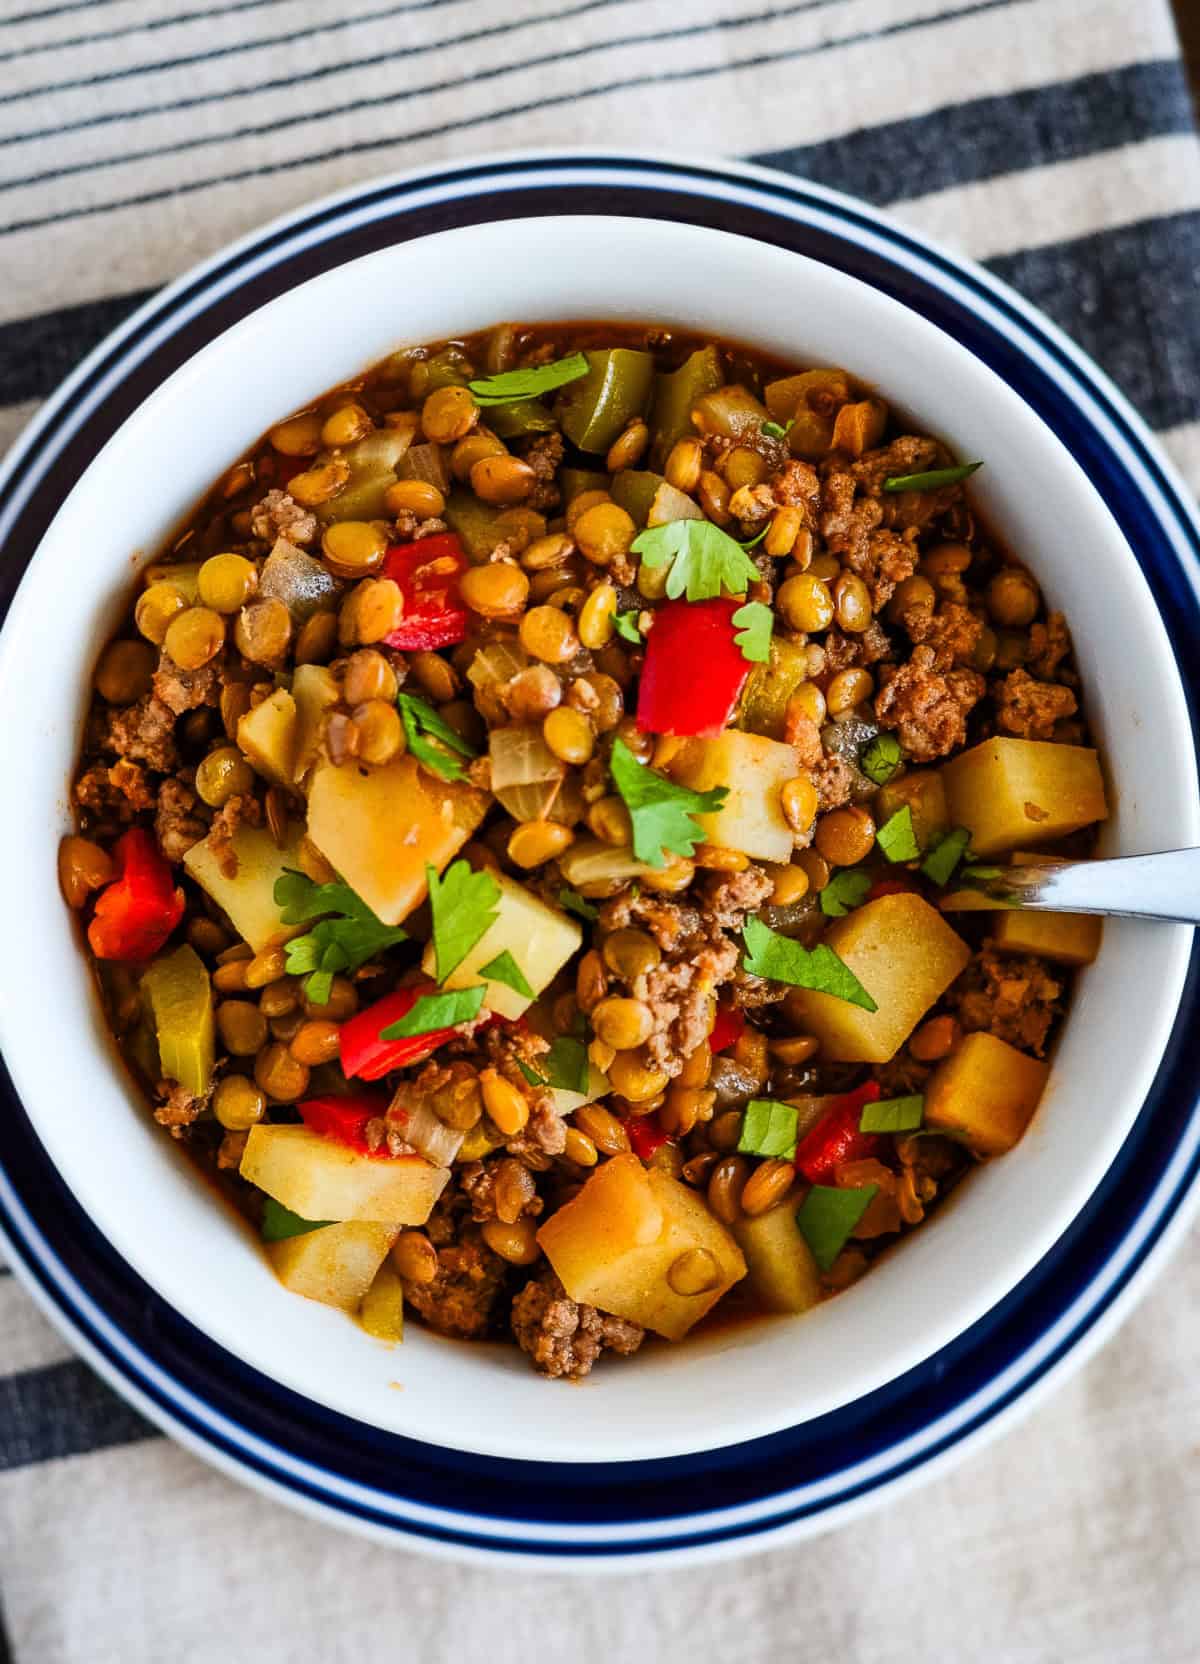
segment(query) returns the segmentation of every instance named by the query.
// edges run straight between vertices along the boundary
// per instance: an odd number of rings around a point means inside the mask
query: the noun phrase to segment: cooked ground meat
[[[180,861],[190,848],[206,836],[208,829],[207,825],[195,812],[197,801],[195,792],[181,780],[175,777],[167,777],[159,788],[155,817],[155,835],[164,854],[172,861]]]
[[[486,1246],[475,1227],[467,1226],[458,1241],[438,1249],[438,1273],[431,1283],[404,1280],[404,1301],[437,1332],[464,1338],[481,1338],[493,1327],[508,1279],[509,1264]]]
[[[1061,665],[1071,652],[1071,642],[1064,616],[1061,612],[1050,612],[1044,623],[1037,621],[1030,625],[1029,634],[1030,649],[1027,663],[1035,675],[1050,680],[1057,676]]]
[[[984,678],[975,672],[963,669],[940,673],[934,669],[935,651],[929,646],[915,647],[911,660],[892,671],[875,698],[875,714],[883,727],[897,731],[901,745],[914,761],[927,762],[948,754],[966,741],[966,717],[985,692]]]
[[[535,1171],[547,1170],[553,1157],[561,1155],[566,1147],[566,1122],[554,1106],[554,1101],[549,1091],[535,1091],[530,1094],[530,1113],[525,1128],[506,1144],[507,1151]]]
[[[772,476],[770,483],[776,502],[784,506],[802,507],[805,511],[805,522],[811,528],[815,526],[821,499],[821,485],[815,468],[809,463],[798,460],[789,460],[780,471]]]
[[[534,1218],[542,1213],[544,1205],[528,1167],[510,1156],[468,1163],[462,1167],[460,1182],[464,1195],[469,1199],[472,1219],[481,1223],[497,1219],[511,1224],[522,1218]]]
[[[895,652],[890,637],[876,619],[872,619],[865,630],[850,635],[835,628],[829,630],[824,641],[825,664],[824,671],[831,675],[855,665],[868,666],[895,657]]]
[[[967,1031],[985,1030],[1016,1047],[1042,1056],[1051,1023],[1061,1010],[1062,985],[1039,958],[1003,956],[987,943],[972,960],[947,997]]]
[[[818,528],[828,552],[837,556],[855,571],[870,567],[870,537],[881,522],[883,511],[879,502],[869,497],[859,497],[857,480],[850,471],[834,471],[823,478],[821,486],[821,511]]]
[[[100,818],[114,818],[123,823],[129,821],[135,814],[152,808],[156,797],[141,766],[122,757],[111,767],[99,764],[84,772],[75,783],[73,793],[76,803],[86,812]]]
[[[799,765],[810,770],[818,768],[824,760],[825,755],[817,723],[808,715],[789,706],[785,722],[784,740],[795,748]]]
[[[818,793],[819,814],[842,806],[851,800],[855,778],[853,771],[842,759],[831,755],[824,755],[822,762],[812,769],[812,779]]]
[[[177,1082],[168,1079],[158,1082],[158,1094],[163,1100],[154,1110],[155,1119],[169,1130],[174,1138],[182,1137],[186,1128],[193,1124],[207,1107],[211,1093],[196,1098]]]
[[[154,679],[154,694],[176,717],[192,709],[208,706],[215,706],[219,703],[221,684],[218,664],[214,661],[194,670],[185,670],[174,663],[164,649]]]
[[[311,543],[317,535],[318,524],[315,516],[298,503],[285,491],[273,489],[251,511],[251,528],[254,536],[273,544],[278,537],[283,537],[298,545]]]
[[[1008,674],[996,693],[997,724],[1002,732],[1022,738],[1045,741],[1052,740],[1057,723],[1074,715],[1078,708],[1076,697],[1070,689],[1060,685],[1036,681],[1019,667]]]
[[[984,625],[982,618],[966,606],[950,601],[945,602],[934,611],[919,606],[906,609],[901,620],[912,641],[929,647],[934,654],[933,668],[941,673],[955,666],[970,664],[978,646]]]
[[[564,455],[564,442],[561,433],[553,432],[534,439],[525,452],[523,459],[533,470],[536,482],[528,501],[530,507],[544,515],[552,513],[559,506],[561,495],[555,480]]]
[[[222,873],[229,878],[236,878],[238,870],[238,859],[232,845],[233,836],[240,825],[259,826],[263,820],[263,808],[257,798],[249,794],[232,796],[215,816],[209,833],[211,845],[216,855]]]
[[[513,1335],[539,1372],[551,1378],[580,1379],[588,1374],[604,1350],[626,1357],[637,1351],[646,1335],[641,1326],[569,1299],[556,1275],[548,1268],[526,1284],[513,1300],[511,1319]]]
[[[110,710],[107,714],[107,725],[100,742],[105,750],[113,752],[123,759],[146,763],[152,770],[165,773],[174,769],[178,760],[173,738],[175,713],[154,694],[148,694],[134,705]]]
[[[751,865],[739,873],[708,873],[699,883],[702,907],[712,922],[727,930],[736,931],[741,929],[747,914],[753,912],[772,894],[773,881],[762,868]]]
[[[879,497],[882,493],[884,482],[890,477],[909,475],[926,471],[938,464],[941,447],[937,440],[924,436],[900,435],[885,446],[866,453],[860,460],[851,464],[850,473],[864,496]]]

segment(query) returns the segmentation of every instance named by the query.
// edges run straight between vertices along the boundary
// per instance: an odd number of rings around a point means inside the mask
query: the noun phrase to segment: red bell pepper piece
[[[424,1060],[457,1031],[451,1027],[403,1038],[383,1040],[380,1032],[403,1018],[423,995],[433,991],[434,983],[427,981],[395,990],[345,1022],[340,1032],[340,1055],[343,1072],[348,1077],[374,1081],[392,1071]]]
[[[880,1144],[879,1135],[860,1131],[859,1122],[864,1105],[879,1101],[882,1091],[876,1081],[868,1081],[854,1091],[839,1098],[825,1115],[798,1145],[795,1158],[796,1169],[813,1184],[833,1183],[836,1168],[840,1163],[868,1158],[876,1154]]]
[[[115,876],[99,894],[87,933],[90,945],[97,958],[144,962],[158,952],[178,923],[185,907],[182,892],[175,884],[172,869],[148,831],[136,826],[122,835],[114,846]]]
[[[915,888],[912,883],[901,878],[893,877],[884,877],[874,882],[866,894],[865,901],[870,902],[885,896],[912,892]]]
[[[312,1131],[365,1154],[388,1156],[386,1144],[372,1152],[366,1137],[366,1125],[372,1120],[384,1118],[388,1107],[388,1098],[382,1094],[358,1092],[348,1095],[329,1095],[307,1100],[298,1105],[303,1124]]]
[[[462,642],[467,635],[468,614],[460,596],[460,581],[469,563],[456,535],[448,533],[389,548],[380,574],[397,582],[403,597],[403,621],[383,639],[391,647],[410,650],[432,650]]]
[[[657,609],[647,640],[636,713],[638,726],[644,731],[679,736],[712,736],[721,732],[730,720],[751,667],[734,640],[737,631],[731,619],[742,603],[725,597],[697,602],[674,600]]]
[[[631,1148],[642,1161],[648,1162],[660,1148],[671,1141],[671,1136],[661,1127],[655,1114],[637,1117],[631,1117],[625,1124]]]
[[[714,1055],[724,1051],[735,1044],[741,1036],[746,1026],[746,1016],[740,1008],[720,1002],[717,1008],[717,1012],[713,1028],[709,1036],[709,1046]]]

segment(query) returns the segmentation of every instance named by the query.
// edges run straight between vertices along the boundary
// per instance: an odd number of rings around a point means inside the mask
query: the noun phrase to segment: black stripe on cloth
[[[73,1360],[0,1378],[0,1472],[48,1460],[72,1456],[159,1436],[154,1428],[104,1384],[84,1363]]]
[[[810,145],[760,153],[751,159],[856,194],[881,205],[1040,165],[1051,165],[1157,136],[1192,131],[1196,125],[1183,63],[1174,58],[1141,63],[1068,81],[945,106],[931,114],[882,124]]]
[[[0,404],[9,405],[46,397],[93,347],[137,308],[153,291],[149,290],[83,303],[0,325]]]
[[[866,30],[785,52],[762,52],[717,64],[629,77],[511,106],[427,128],[334,146],[293,158],[187,182],[0,225],[0,235],[30,230],[130,207],[138,207],[217,186],[235,184],[325,162],[440,137],[484,125],[617,92],[703,80],[742,71],[777,67],[788,62],[818,57],[841,48],[884,39],[942,23],[958,21],[990,12],[1034,4],[1037,0],[973,0],[969,4],[950,7],[873,30]],[[621,43],[608,42],[520,64],[522,69],[565,61]],[[511,70],[505,67],[418,90],[423,95],[471,84]],[[695,31],[685,30],[631,38],[626,44],[646,46]],[[387,94],[378,102],[393,104],[415,93]],[[361,110],[371,101],[359,99],[351,108]],[[292,121],[276,123],[262,131],[276,130]],[[697,32],[714,32],[718,26],[707,25]],[[737,27],[743,20],[736,19],[729,26]],[[291,119],[308,121],[308,115]]]
[[[190,67],[260,49],[292,46],[297,42],[349,29],[365,23],[386,21],[405,14],[439,8],[456,0],[403,0],[379,10],[350,14],[282,34],[234,42],[198,52],[49,83],[23,87],[20,91],[0,96],[0,106],[48,95]],[[518,28],[625,2],[621,0],[592,0],[570,12],[516,19],[458,37],[451,37],[420,47],[406,43],[396,55],[450,48],[472,40],[510,32]],[[845,0],[808,0],[808,6],[840,4]],[[357,64],[335,66],[339,69],[362,67]],[[261,89],[251,86],[243,90],[252,94]],[[364,62],[370,64],[383,60],[370,58]]]
[[[11,14],[0,18],[0,28],[24,24],[65,14],[83,11],[91,11],[112,4],[115,0],[65,0],[63,3],[40,9]]]
[[[1016,252],[986,261],[988,268],[1042,309],[1100,363],[1153,428],[1164,429],[1200,418],[1200,379],[1196,374],[1198,323],[1196,300],[1200,278],[1200,211],[1190,211],[1095,233],[1069,242]]]
[[[9,1638],[8,1629],[2,1602],[0,1602],[0,1664],[14,1664],[14,1656]]]

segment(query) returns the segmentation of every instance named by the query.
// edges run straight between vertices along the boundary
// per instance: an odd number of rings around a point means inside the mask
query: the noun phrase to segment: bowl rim
[[[406,178],[411,177],[416,177],[418,178],[437,170],[419,170],[417,174],[409,176],[410,175],[402,176]],[[816,194],[824,197],[828,200],[832,199],[837,201],[836,193],[821,192]],[[354,197],[359,193],[355,191],[348,193],[339,193],[339,198],[334,200],[339,200],[348,196],[352,199]],[[742,170],[750,172],[752,176],[758,173],[760,170]],[[289,221],[295,218],[297,216],[288,216]],[[793,182],[787,181],[788,185],[791,186]],[[693,166],[689,162],[688,167]],[[846,198],[841,200],[847,200]],[[249,240],[253,242],[253,239]],[[131,320],[132,322],[137,320]],[[732,172],[733,170],[728,170]]]

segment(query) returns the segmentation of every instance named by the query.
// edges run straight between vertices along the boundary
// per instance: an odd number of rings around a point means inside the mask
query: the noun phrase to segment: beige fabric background
[[[987,1659],[994,1664],[1186,1664],[1200,1653],[1200,1249],[1194,1236],[1138,1311],[1102,1353],[1020,1427],[936,1482],[830,1535],[731,1564],[600,1582],[468,1568],[381,1550],[298,1518],[246,1491],[159,1438],[0,1472],[0,1590],[12,1653],[19,1664],[289,1664],[387,1659],[526,1664],[532,1658],[742,1663],[795,1656],[886,1664]],[[571,7],[524,0],[330,6],[320,0],[86,0],[72,5],[0,0],[0,328],[34,314],[154,286],[272,214],[380,171],[515,146],[597,144],[748,155],[801,146],[961,103],[1166,61],[1176,50],[1165,0],[814,0],[783,7],[752,0],[618,0]],[[1189,214],[1200,208],[1200,156],[1193,133],[1175,131],[906,196],[895,211],[910,225],[983,259]],[[52,1369],[67,1353],[11,1277],[0,1281],[0,1372]],[[1200,484],[1200,423],[1167,420],[1167,446]],[[0,410],[0,445],[16,434],[33,400]]]

